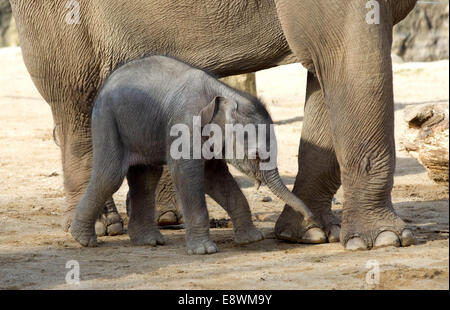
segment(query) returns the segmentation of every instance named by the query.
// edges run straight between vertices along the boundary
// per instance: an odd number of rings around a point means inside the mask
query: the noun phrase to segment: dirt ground
[[[98,248],[82,248],[66,233],[61,231],[59,224],[64,204],[63,184],[59,150],[52,140],[53,123],[50,109],[34,87],[23,64],[19,48],[0,48],[0,289],[449,289],[449,205],[447,189],[431,183],[424,168],[397,146],[398,159],[393,196],[394,206],[402,218],[412,226],[418,238],[418,244],[405,248],[386,248],[363,252],[346,252],[340,244],[307,245],[287,243],[274,239],[273,226],[284,205],[264,188],[257,191],[250,180],[238,173],[235,174],[250,202],[256,224],[267,235],[264,241],[245,246],[234,245],[232,228],[211,229],[212,239],[217,242],[221,252],[206,256],[188,256],[184,243],[184,230],[163,230],[168,244],[157,248],[132,246],[127,235],[98,238],[101,243]],[[297,169],[297,151],[302,125],[306,72],[298,65],[291,65],[257,73],[258,93],[267,104],[278,126],[280,172],[288,186],[292,187]],[[431,63],[411,63],[395,65],[396,137],[400,137],[405,126],[402,122],[402,113],[405,107],[422,103],[448,101],[449,61]],[[81,280],[80,285],[66,284],[66,263],[71,260],[79,261]],[[374,268],[367,263],[375,259],[379,265],[379,285],[366,282],[366,274]],[[125,183],[115,197],[122,216],[126,218],[124,205],[127,188]],[[216,219],[226,218],[226,213],[208,198],[210,217]],[[339,216],[343,203],[342,190],[337,193],[333,208]],[[262,202],[267,195],[274,199],[269,202]]]

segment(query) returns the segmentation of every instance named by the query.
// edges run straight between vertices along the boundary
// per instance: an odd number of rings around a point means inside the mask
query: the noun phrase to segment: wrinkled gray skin
[[[128,230],[131,241],[138,245],[151,245],[164,244],[164,239],[158,229],[155,217],[155,191],[163,170],[162,165],[167,164],[183,209],[186,227],[186,239],[189,254],[206,254],[217,252],[218,248],[209,238],[209,219],[205,199],[205,192],[222,205],[232,220],[237,243],[243,244],[261,240],[264,236],[253,225],[249,206],[243,194],[228,171],[225,161],[221,159],[192,159],[193,147],[194,117],[199,116],[202,128],[209,124],[219,125],[222,134],[221,141],[225,141],[225,125],[253,125],[259,135],[264,134],[259,129],[261,125],[267,128],[263,140],[266,144],[259,145],[260,137],[255,148],[246,147],[244,159],[230,158],[226,160],[257,181],[268,185],[275,195],[291,205],[305,217],[306,225],[314,225],[311,212],[283,183],[276,168],[269,170],[260,170],[260,161],[270,144],[270,127],[273,123],[266,109],[257,99],[229,87],[204,72],[174,59],[162,56],[151,56],[128,63],[115,70],[106,81],[95,102],[92,117],[93,163],[91,178],[86,191],[76,209],[75,216],[70,230],[75,239],[85,246],[93,246],[97,243],[94,224],[106,201],[120,187],[126,175],[130,189],[130,218]],[[180,138],[172,136],[171,129],[180,124],[188,125],[191,136],[188,140],[190,158],[175,159],[171,153],[171,145]],[[245,146],[249,145],[248,134],[241,143]],[[223,149],[216,150],[224,157],[225,145]],[[211,137],[202,135],[203,143]],[[235,132],[232,139],[235,143],[238,138]],[[276,161],[276,153],[272,158],[263,159]],[[236,145],[232,148],[236,153]]]
[[[39,1],[11,0],[26,66],[37,88],[51,107],[61,147],[67,205],[64,222],[65,230],[70,226],[73,211],[89,181],[92,159],[90,120],[93,101],[107,75],[120,63],[149,54],[169,55],[221,77],[229,75],[251,72],[287,63],[300,62],[308,69],[307,97],[299,154],[299,170],[293,192],[306,203],[320,223],[320,229],[305,227],[301,217],[287,205],[284,209],[275,227],[276,236],[285,240],[314,243],[340,241],[348,249],[367,249],[379,246],[414,244],[414,236],[392,208],[391,194],[395,164],[394,116],[391,50],[393,25],[402,20],[414,7],[416,0],[380,0],[380,24],[366,24],[367,0],[258,0],[210,1],[188,0],[173,1],[157,0],[79,0],[80,24],[66,24],[67,0]],[[345,201],[341,223],[331,212],[331,200],[340,185],[344,188]]]

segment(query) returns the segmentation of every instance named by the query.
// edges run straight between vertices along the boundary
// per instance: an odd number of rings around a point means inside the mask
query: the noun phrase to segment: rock
[[[448,0],[434,3],[417,3],[413,11],[402,21],[394,27],[393,53],[402,58],[404,62],[415,61],[433,61],[449,58],[449,6]]]
[[[264,202],[271,202],[272,200],[273,199],[269,196],[265,196],[262,200]]]
[[[404,110],[404,119],[407,123],[409,127],[400,141],[405,150],[422,164],[426,168],[431,179],[437,183],[449,186],[449,103],[441,104],[424,104]]]
[[[13,17],[9,0],[0,0],[0,47],[9,46],[17,46],[19,43],[18,35],[15,22]]]

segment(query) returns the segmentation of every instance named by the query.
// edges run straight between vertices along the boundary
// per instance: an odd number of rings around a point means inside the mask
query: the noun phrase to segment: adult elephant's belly
[[[157,54],[173,56],[198,67],[206,69],[219,76],[223,76],[251,72],[285,63],[291,63],[296,61],[284,37],[273,1],[240,0],[232,1],[179,1],[175,2],[163,1],[132,1],[121,0],[104,2],[104,4],[92,7],[92,14],[98,17],[97,22],[93,21],[89,24],[89,32],[98,55],[107,56],[104,60],[122,62],[146,54]]]

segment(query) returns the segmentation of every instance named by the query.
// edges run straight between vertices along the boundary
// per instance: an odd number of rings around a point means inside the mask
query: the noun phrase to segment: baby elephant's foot
[[[243,245],[263,240],[264,236],[262,232],[257,229],[252,224],[252,226],[244,228],[244,229],[240,228],[235,231],[235,239],[234,239],[237,244]]]
[[[200,240],[195,240],[187,242],[188,254],[191,255],[195,254],[198,255],[210,254],[218,252],[218,248],[216,244],[209,239],[198,239]]]
[[[87,247],[93,247],[97,246],[97,237],[96,237],[94,225],[92,224],[81,223],[81,222],[75,219],[72,223],[70,228],[70,232],[74,239],[79,242],[82,246]]]
[[[135,245],[149,245],[151,246],[164,245],[166,241],[163,235],[157,230],[152,230],[147,232],[138,234],[130,234],[130,238],[131,242]]]

